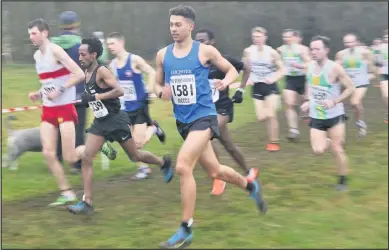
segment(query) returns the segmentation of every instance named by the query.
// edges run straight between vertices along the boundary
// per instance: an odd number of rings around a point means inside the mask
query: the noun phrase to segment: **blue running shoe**
[[[255,181],[251,182],[254,186],[254,188],[250,193],[250,197],[254,199],[258,208],[259,209],[261,213],[266,214],[267,210],[267,204],[265,200],[263,198],[261,192],[261,188],[260,184],[258,180],[253,180]]]
[[[165,184],[166,183],[168,183],[173,179],[174,175],[174,171],[171,165],[172,165],[172,161],[170,157],[165,155],[163,158],[164,162],[164,164],[161,168],[161,171],[164,177]]]
[[[190,245],[191,243],[193,238],[193,234],[191,233],[186,232],[186,230],[182,227],[180,227],[172,237],[167,241],[160,244],[160,247],[163,248],[167,249],[174,248],[184,248]]]
[[[84,201],[80,201],[75,205],[71,205],[67,207],[68,211],[74,214],[87,214],[89,215],[93,213],[93,207]]]

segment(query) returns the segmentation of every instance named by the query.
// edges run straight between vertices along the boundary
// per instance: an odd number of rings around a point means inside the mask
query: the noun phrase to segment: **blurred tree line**
[[[251,44],[250,31],[255,26],[262,26],[268,30],[268,44],[274,47],[281,45],[281,31],[286,28],[294,28],[302,31],[304,38],[304,44],[308,44],[312,36],[319,34],[329,36],[332,40],[332,54],[343,47],[342,42],[342,36],[347,32],[356,32],[360,37],[362,42],[369,44],[376,37],[381,37],[382,31],[387,28],[388,12],[388,2],[367,2],[214,2],[185,2],[196,10],[196,28],[208,27],[215,32],[218,50],[240,58],[243,49]],[[14,62],[32,63],[33,49],[29,40],[27,30],[27,22],[37,18],[43,18],[50,23],[51,35],[57,35],[59,31],[57,27],[59,13],[63,11],[72,10],[77,12],[81,21],[81,31],[83,36],[88,36],[94,31],[102,31],[106,34],[115,31],[121,32],[125,35],[128,50],[140,55],[149,60],[153,60],[156,53],[159,49],[172,42],[169,32],[168,19],[168,9],[182,2],[58,2],[4,2],[2,10],[2,24],[3,28],[2,41],[2,50],[9,44],[11,49]]]

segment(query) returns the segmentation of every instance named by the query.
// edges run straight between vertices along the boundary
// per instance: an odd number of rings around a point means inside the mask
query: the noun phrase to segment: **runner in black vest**
[[[98,64],[97,58],[101,56],[103,49],[102,43],[96,38],[83,39],[79,50],[81,66],[86,69],[85,86],[85,93],[82,98],[82,102],[88,105],[93,111],[95,118],[91,126],[88,131],[85,147],[85,155],[82,162],[82,171],[84,186],[84,195],[82,200],[78,204],[67,207],[71,213],[89,213],[93,211],[92,204],[92,184],[93,170],[92,172],[93,159],[106,140],[113,141],[117,141],[122,147],[132,161],[141,161],[146,163],[159,165],[164,175],[165,182],[170,182],[173,176],[173,171],[171,167],[171,159],[167,156],[160,158],[149,152],[137,150],[137,148],[131,134],[129,116],[123,111],[121,111],[119,97],[123,95],[123,91],[112,72],[104,66]]]
[[[244,171],[248,174],[248,178],[253,179],[257,178],[258,170],[257,168],[249,168],[242,153],[236,145],[234,144],[228,131],[227,124],[233,122],[233,103],[242,103],[244,88],[249,77],[250,73],[249,66],[245,64],[241,61],[227,55],[222,56],[229,61],[236,69],[239,72],[243,70],[244,72],[241,84],[240,85],[232,99],[229,96],[229,90],[228,86],[225,90],[220,91],[216,90],[214,86],[211,86],[213,98],[218,115],[218,123],[220,134],[219,140],[226,150]],[[200,29],[196,35],[196,40],[204,44],[213,46],[215,43],[214,33],[208,29]],[[221,195],[224,191],[226,183],[223,181],[215,179],[213,184],[212,195]],[[210,66],[209,76],[210,82],[213,79],[224,79],[225,73],[221,71],[212,65]],[[216,155],[220,158],[218,153],[214,142],[213,145]]]

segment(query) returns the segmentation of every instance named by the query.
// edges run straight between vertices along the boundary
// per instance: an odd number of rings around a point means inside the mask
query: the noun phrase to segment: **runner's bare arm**
[[[55,59],[61,63],[67,70],[71,72],[71,76],[69,80],[65,83],[64,88],[69,88],[77,84],[81,83],[84,79],[85,75],[81,68],[76,64],[62,48],[57,45],[53,44],[53,49],[52,47],[53,54]]]
[[[335,62],[339,64],[340,65],[342,65],[342,51],[338,51],[340,52],[337,52],[335,58]]]
[[[163,60],[166,50],[166,48],[159,50],[156,56],[156,70],[154,87],[154,91],[157,96],[157,97],[161,97],[161,95],[163,91],[163,87],[165,86],[164,81],[165,77],[164,75],[163,64]]]
[[[309,63],[311,60],[311,58],[308,50],[303,46],[301,46],[302,50],[302,52],[301,56],[304,62],[304,69],[305,71],[308,67]]]
[[[353,83],[351,79],[347,74],[342,66],[338,64],[334,64],[334,70],[336,78],[340,80],[338,81],[344,86],[344,90],[343,91],[340,95],[335,101],[336,104],[343,102],[343,101],[351,96],[355,88]]]
[[[243,56],[242,60],[244,64],[243,70],[243,74],[239,89],[240,88],[243,89],[244,89],[246,85],[250,75],[251,71],[249,62],[248,57],[249,59],[249,50],[247,49],[245,49],[243,53]]]
[[[379,72],[377,68],[375,67],[374,56],[373,54],[370,50],[366,49],[365,52],[365,57],[367,61],[368,67],[368,72],[374,74],[375,77],[378,78]]]
[[[308,79],[306,75],[305,77],[305,88],[304,99],[305,101],[309,101],[310,94],[310,90],[308,82]]]
[[[208,61],[213,65],[226,74],[224,79],[220,79],[228,85],[232,83],[237,79],[239,75],[237,71],[233,65],[221,55],[219,51],[214,47],[209,45],[205,45],[201,44],[200,46],[205,46],[203,47],[204,51],[204,54],[207,60]]]
[[[286,73],[286,68],[282,60],[280,55],[277,51],[273,49],[272,52],[272,54],[274,61],[275,66],[276,64],[277,70],[272,78],[272,82],[274,83],[279,81],[279,80],[283,78]]]
[[[155,71],[142,57],[133,55],[135,56],[132,58],[134,59],[136,64],[136,68],[140,70],[142,73],[146,73],[148,76],[148,81],[147,88],[149,92],[152,92],[155,81],[156,72]]]
[[[124,95],[124,91],[120,85],[117,81],[115,76],[114,75],[108,68],[104,67],[100,67],[97,71],[96,76],[96,81],[99,82],[103,81],[105,85],[113,89],[105,93],[97,94],[96,95],[96,100],[114,99]]]
[[[282,52],[282,48],[281,50],[282,46],[281,46],[277,48],[276,51],[281,54]]]

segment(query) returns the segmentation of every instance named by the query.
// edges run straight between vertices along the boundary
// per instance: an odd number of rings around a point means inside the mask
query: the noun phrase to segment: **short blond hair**
[[[257,26],[258,27],[254,27],[252,30],[252,33],[258,32],[263,34],[266,35],[267,35],[267,32],[265,28]]]

